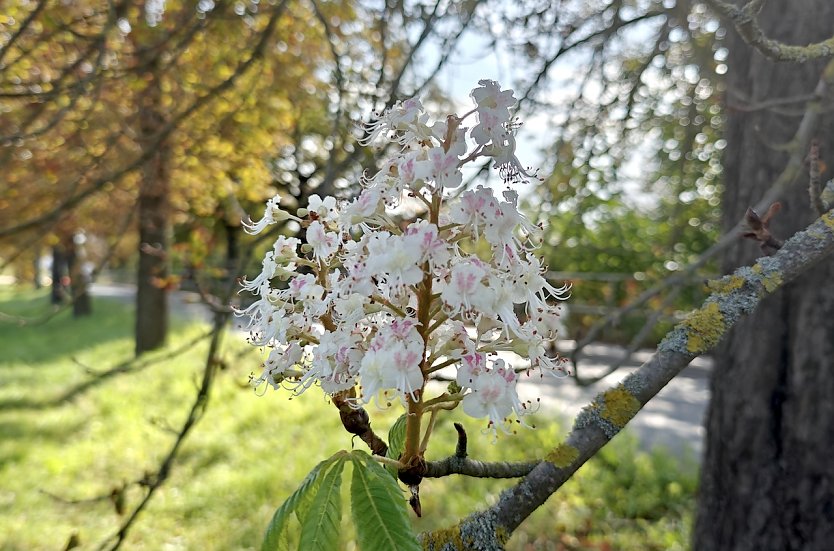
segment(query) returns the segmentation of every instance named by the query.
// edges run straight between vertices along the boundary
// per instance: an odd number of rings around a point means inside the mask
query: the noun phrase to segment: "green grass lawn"
[[[174,441],[173,433],[186,417],[200,380],[208,341],[189,347],[188,353],[89,385],[95,374],[132,358],[132,308],[116,301],[95,300],[93,317],[75,320],[65,311],[45,324],[19,324],[16,317],[35,319],[49,311],[48,294],[0,286],[0,550],[61,550],[74,533],[83,549],[95,549],[122,521],[110,499],[90,500],[154,470]],[[246,383],[250,372],[257,370],[260,356],[233,333],[224,339],[223,357],[228,367],[217,377],[207,413],[189,437],[171,475],[132,530],[122,548],[157,550],[220,550],[255,549],[274,510],[317,462],[351,445],[351,437],[342,430],[335,410],[316,388],[291,401],[286,392],[257,396]],[[507,548],[518,550],[667,550],[687,548],[695,487],[694,466],[662,454],[640,454],[627,434],[620,436],[520,527]],[[436,428],[429,459],[442,457],[454,451],[455,437],[452,421],[462,421],[468,429],[471,456],[478,459],[523,459],[542,455],[557,442],[561,431],[554,420],[540,412],[534,421],[538,428],[493,441],[481,432],[483,423],[457,415],[449,416]],[[511,482],[453,478],[425,481],[421,490],[424,518],[413,521],[417,531],[445,526],[493,501]],[[206,330],[206,326],[179,324],[174,327],[168,350],[191,341]],[[370,411],[378,433],[384,434],[399,412]],[[142,490],[133,486],[125,495],[128,510],[139,501]],[[353,547],[346,527],[345,549]]]

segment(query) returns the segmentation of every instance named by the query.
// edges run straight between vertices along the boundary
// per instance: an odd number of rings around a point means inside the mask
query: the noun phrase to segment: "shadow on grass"
[[[113,340],[131,338],[131,322],[124,305],[108,300],[95,300],[91,317],[73,318],[70,311],[61,312],[45,324],[29,323],[5,320],[0,323],[0,347],[3,351],[0,361],[0,380],[7,376],[4,364],[18,363],[41,364],[76,355],[94,346]],[[48,314],[52,308],[44,291],[12,293],[4,289],[0,294],[0,309],[6,315],[27,320],[36,320],[42,314]],[[52,337],[48,340],[44,339],[46,334]]]
[[[68,425],[66,420],[57,420],[46,426],[42,420],[34,421],[19,419],[12,421],[0,421],[0,442],[9,443],[17,440],[26,439],[32,441],[42,440],[52,443],[65,444],[71,441],[86,425],[86,421],[80,421]],[[11,446],[1,445],[0,450],[0,466],[10,462],[19,461],[30,455],[38,452],[37,447],[31,447],[25,450]]]
[[[0,399],[0,411],[23,410],[38,410],[66,405],[87,392],[107,382],[118,375],[138,372],[145,368],[157,363],[171,359],[190,350],[199,343],[211,336],[212,331],[207,331],[184,344],[162,354],[145,355],[135,358],[131,358],[103,371],[93,373],[90,378],[71,387],[55,398],[45,399],[14,398],[8,399]]]
[[[70,357],[90,374],[89,378],[73,385],[54,397],[45,398],[23,397],[0,398],[0,411],[27,410],[39,410],[68,404],[85,393],[109,381],[118,375],[137,372],[153,364],[171,359],[190,350],[211,335],[211,331],[204,332],[193,339],[172,349],[129,358],[106,369],[96,371],[96,366],[85,366],[75,358],[74,354],[112,341],[132,338],[132,325],[127,315],[128,309],[120,302],[111,299],[97,301],[93,316],[79,319],[72,318],[69,312],[63,312],[48,322],[48,329],[34,325],[24,325],[6,322],[0,324],[0,342],[4,351],[0,361],[0,382],[7,386],[31,386],[38,378],[37,373],[24,371],[18,365],[14,370],[9,367],[15,364],[32,365],[31,370],[39,370],[38,364],[48,364],[60,358]],[[20,297],[4,301],[5,296],[0,293],[0,306],[4,312],[16,314],[44,308],[47,298],[42,292],[24,292]],[[54,337],[43,343],[43,334],[47,332]],[[55,339],[54,335],[65,337]]]

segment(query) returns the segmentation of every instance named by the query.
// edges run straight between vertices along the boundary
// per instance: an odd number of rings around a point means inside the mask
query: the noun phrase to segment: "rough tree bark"
[[[84,317],[92,314],[92,304],[91,297],[89,293],[89,283],[88,276],[84,270],[84,264],[85,254],[83,242],[76,242],[76,238],[74,234],[70,234],[65,242],[66,262],[70,280],[70,292],[72,303],[73,317]]]
[[[164,344],[168,327],[168,295],[166,284],[168,273],[169,209],[170,171],[169,154],[165,141],[157,145],[143,166],[138,201],[139,245],[139,261],[137,283],[135,339],[137,354],[157,348]],[[146,85],[139,98],[139,126],[142,147],[154,142],[165,121],[162,109],[162,88],[157,59],[144,59],[140,55],[140,63],[146,67],[145,77]]]
[[[830,550],[834,537],[834,362],[834,262],[826,261],[763,302],[755,315],[739,323],[717,352],[707,424],[707,441],[694,539],[695,550]],[[727,109],[723,219],[725,231],[742,219],[746,208],[760,200],[787,162],[786,148],[796,131],[804,105],[799,102],[780,111]],[[796,97],[813,93],[827,62],[823,61],[802,64],[769,62],[730,29],[727,92],[728,104],[757,104],[770,99]],[[834,26],[834,3],[829,0],[798,0],[767,3],[758,20],[770,37],[798,46],[830,37]],[[788,237],[814,219],[808,196],[807,169],[781,198],[783,207],[771,227],[777,236]],[[823,179],[830,179],[834,165],[834,115],[822,113],[813,136],[819,140],[822,156],[829,168]],[[747,264],[762,253],[754,242],[741,240],[724,256],[723,269],[727,272],[740,265]]]

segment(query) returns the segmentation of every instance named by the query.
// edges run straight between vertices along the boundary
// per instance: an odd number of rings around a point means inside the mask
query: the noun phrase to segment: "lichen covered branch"
[[[767,209],[771,205],[799,178],[804,166],[807,148],[820,124],[820,117],[829,101],[826,99],[834,88],[834,59],[824,68],[813,94],[814,100],[808,101],[805,111],[794,135],[789,142],[790,146],[790,156],[783,170],[773,182],[768,190],[753,208],[758,211]],[[572,354],[575,366],[583,348],[596,340],[601,332],[667,289],[682,285],[711,259],[726,250],[737,241],[739,233],[744,232],[746,223],[741,219],[733,228],[726,232],[719,240],[687,266],[675,274],[664,279],[642,293],[628,304],[603,317],[592,326],[582,340],[578,342]]]
[[[652,358],[618,385],[601,394],[577,416],[574,426],[566,440],[555,448],[516,485],[502,493],[497,503],[488,509],[474,514],[450,528],[421,534],[423,549],[450,551],[469,549],[500,549],[515,529],[537,508],[541,505],[635,416],[644,405],[697,356],[711,350],[741,317],[752,313],[761,300],[794,279],[834,251],[834,210],[830,210],[805,230],[793,236],[772,256],[760,258],[753,266],[744,267],[710,284],[712,292],[701,308],[693,313],[667,335]]]
[[[740,7],[722,0],[707,0],[708,4],[731,22],[744,41],[755,48],[766,57],[775,61],[807,62],[811,60],[827,58],[834,56],[834,36],[821,41],[803,46],[786,44],[770,38],[765,35],[756,18],[764,2],[760,0],[753,0]]]

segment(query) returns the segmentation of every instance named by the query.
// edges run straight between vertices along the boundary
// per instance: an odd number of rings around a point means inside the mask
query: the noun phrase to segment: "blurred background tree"
[[[581,341],[590,332],[597,338],[639,346],[657,343],[679,314],[703,298],[700,281],[717,270],[714,263],[705,262],[694,271],[685,269],[719,238],[721,153],[723,148],[721,95],[723,87],[726,51],[722,44],[724,31],[702,3],[676,2],[618,2],[563,3],[541,9],[534,18],[528,13],[507,17],[507,25],[528,30],[513,34],[508,47],[530,60],[525,97],[530,109],[544,114],[554,139],[544,150],[546,182],[527,201],[545,224],[548,262],[569,277],[575,271],[573,302],[583,306],[571,310],[569,335]],[[671,276],[679,285],[672,296],[654,295],[644,309],[619,319],[602,334],[595,334],[599,320],[641,295],[645,290]],[[654,312],[662,323],[640,332]],[[544,30],[553,22],[553,33]]]
[[[173,225],[186,228],[176,233],[190,246],[213,232],[200,229],[222,217],[225,232],[238,232],[241,214],[278,191],[302,207],[311,193],[330,194],[346,188],[371,161],[369,155],[355,143],[355,125],[368,110],[389,106],[398,98],[432,91],[431,78],[446,61],[445,56],[422,78],[412,72],[415,55],[429,40],[450,49],[468,24],[477,2],[448,5],[415,3],[374,6],[342,2],[279,3],[273,2],[76,2],[67,8],[51,6],[45,1],[16,3],[3,21],[11,38],[3,45],[2,140],[7,181],[0,204],[0,236],[10,236],[5,264],[36,243],[62,243],[55,230],[66,217],[91,234],[120,238],[129,234],[138,252],[136,336],[136,354],[161,346],[167,332],[167,292],[178,286],[182,271],[171,273]],[[201,268],[209,244],[178,249],[188,253],[178,263]],[[135,216],[139,232],[127,231]]]

